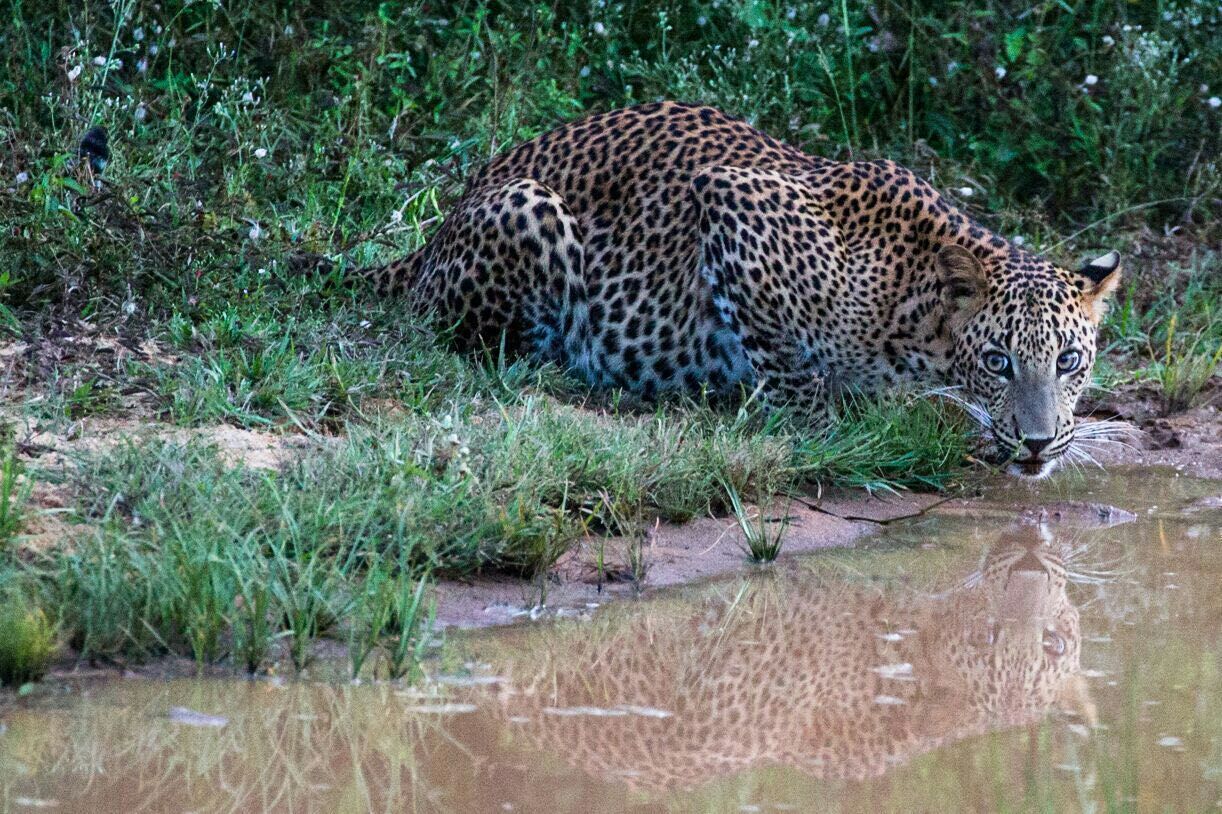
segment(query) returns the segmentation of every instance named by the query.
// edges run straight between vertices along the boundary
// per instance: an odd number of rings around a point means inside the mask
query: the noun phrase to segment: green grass
[[[1163,356],[1153,367],[1153,376],[1160,386],[1167,413],[1190,408],[1222,365],[1222,342],[1212,341],[1200,332],[1177,344],[1177,318],[1174,314],[1167,326]]]
[[[41,608],[34,604],[13,584],[0,585],[0,684],[15,687],[37,680],[45,674],[57,649],[56,631]]]
[[[13,538],[23,526],[25,509],[24,505],[29,495],[31,485],[29,480],[23,477],[23,468],[17,457],[15,445],[7,444],[0,448],[0,555],[6,554]]]
[[[93,529],[72,545],[7,560],[4,570],[34,582],[74,651],[89,657],[136,659],[171,653],[193,658],[201,667],[221,660],[253,672],[282,657],[300,670],[310,665],[319,638],[346,640],[357,675],[373,655],[392,676],[406,673],[426,636],[428,585],[434,577],[500,571],[530,576],[540,574],[586,535],[620,534],[629,540],[624,565],[638,584],[648,572],[642,540],[656,519],[681,521],[711,512],[744,511],[736,495],[755,495],[761,503],[815,480],[838,482],[928,483],[933,470],[946,470],[947,450],[965,449],[963,427],[950,419],[926,428],[930,448],[905,451],[902,464],[892,460],[870,473],[859,467],[846,479],[847,464],[819,465],[810,451],[821,445],[781,418],[744,409],[734,414],[694,405],[661,407],[652,413],[599,413],[564,405],[550,396],[519,394],[513,402],[477,401],[439,413],[408,413],[347,427],[340,437],[317,436],[310,448],[278,470],[255,470],[225,462],[216,449],[199,442],[136,441],[82,457],[61,482],[79,521]],[[827,437],[828,447],[875,444],[882,450],[905,446],[913,430],[914,402],[898,399],[853,416]],[[937,460],[919,459],[936,448]]]
[[[1212,251],[1194,251],[1186,260],[1163,265],[1161,278],[1139,271],[1108,315],[1105,326],[1111,341],[1107,348],[1113,359],[1131,371],[1127,377],[1114,366],[1109,378],[1114,386],[1129,378],[1153,383],[1162,399],[1164,412],[1174,412],[1194,406],[1217,378],[1222,357],[1222,313],[1218,305],[1222,298],[1222,255]]]
[[[440,8],[418,1],[350,4],[339,14],[285,2],[159,7],[135,1],[75,4],[50,0],[10,5],[1,37],[0,127],[7,153],[0,204],[10,250],[0,256],[0,296],[9,326],[52,304],[133,327],[177,315],[195,325],[238,303],[263,304],[294,289],[315,254],[361,260],[410,248],[459,190],[462,178],[499,149],[589,111],[669,97],[714,103],[805,149],[841,158],[883,155],[907,162],[949,189],[972,189],[963,205],[994,213],[1028,235],[1074,231],[1097,222],[1113,227],[1186,223],[1216,244],[1220,112],[1208,104],[1222,68],[1216,7],[1202,0],[1164,4],[1061,4],[1029,9],[928,2],[876,7],[628,0],[614,6],[474,3]],[[99,191],[73,154],[82,133],[94,123],[109,128],[113,152]]]

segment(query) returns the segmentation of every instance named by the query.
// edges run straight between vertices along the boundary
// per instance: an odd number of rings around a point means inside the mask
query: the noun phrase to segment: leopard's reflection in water
[[[535,642],[517,663],[507,663],[500,701],[505,715],[516,723],[514,738],[553,755],[589,775],[643,789],[691,789],[718,777],[772,765],[790,766],[818,778],[868,778],[946,744],[994,729],[1033,723],[1055,709],[1092,720],[1094,713],[1080,668],[1079,614],[1066,592],[1069,579],[1061,548],[1041,525],[1021,525],[1006,531],[987,551],[979,567],[952,590],[935,594],[853,580],[769,581],[706,600],[685,616],[641,612],[607,626],[578,626]]]

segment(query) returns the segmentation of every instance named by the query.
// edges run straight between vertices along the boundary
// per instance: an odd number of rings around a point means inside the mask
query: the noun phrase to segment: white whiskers
[[[1102,470],[1103,466],[1094,455],[1107,451],[1109,444],[1136,450],[1135,442],[1141,438],[1142,432],[1130,423],[1118,420],[1081,421],[1075,429],[1074,439],[1064,453],[1064,457],[1067,462],[1082,464],[1088,463]]]

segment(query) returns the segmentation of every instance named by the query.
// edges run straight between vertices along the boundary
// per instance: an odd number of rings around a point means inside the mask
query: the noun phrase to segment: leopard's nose
[[[1028,551],[1010,566],[1010,572],[1026,572],[1047,573],[1048,569],[1042,560],[1032,552]]]
[[[1029,451],[1031,458],[1038,458],[1041,452],[1053,441],[1053,437],[1044,437],[1042,438],[1025,438],[1023,443]]]

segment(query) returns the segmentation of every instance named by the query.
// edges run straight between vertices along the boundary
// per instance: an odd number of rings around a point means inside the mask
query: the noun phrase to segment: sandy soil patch
[[[1222,403],[1222,385],[1213,385],[1198,398],[1202,405],[1171,415],[1164,415],[1158,397],[1147,387],[1131,387],[1103,397],[1093,407],[1092,415],[1099,417],[1117,417],[1130,423],[1141,432],[1129,446],[1103,445],[1095,456],[1102,465],[1169,466],[1182,473],[1205,478],[1222,479],[1222,415],[1218,405]]]

